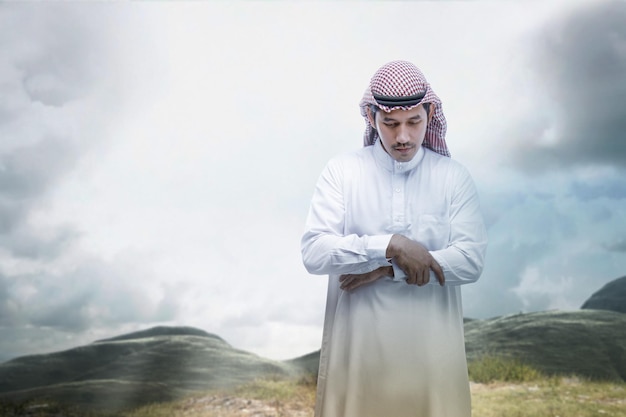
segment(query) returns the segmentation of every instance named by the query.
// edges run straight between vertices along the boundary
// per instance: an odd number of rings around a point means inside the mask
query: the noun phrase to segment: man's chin
[[[394,156],[393,154],[394,159],[398,162],[407,162],[411,161],[416,154],[415,149],[412,149],[408,152],[404,152],[394,151]]]

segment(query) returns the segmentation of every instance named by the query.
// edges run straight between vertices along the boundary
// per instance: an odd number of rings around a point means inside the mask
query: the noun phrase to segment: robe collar
[[[420,146],[416,154],[410,161],[402,162],[395,161],[384,149],[380,140],[377,140],[373,147],[374,157],[378,165],[391,172],[397,174],[408,172],[416,168],[423,158],[425,153],[423,146]]]

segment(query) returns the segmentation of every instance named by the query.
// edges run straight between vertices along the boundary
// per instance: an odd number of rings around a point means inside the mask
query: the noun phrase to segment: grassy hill
[[[586,310],[569,312],[557,311],[511,315],[485,320],[465,320],[465,338],[468,361],[478,360],[484,357],[496,357],[516,359],[546,374],[563,375],[576,375],[596,379],[618,381],[626,381],[626,314],[607,311]],[[315,370],[319,361],[319,351],[293,359],[289,363],[307,370]]]
[[[586,310],[569,312],[555,311],[513,315],[500,317],[488,320],[474,320],[465,324],[466,351],[469,361],[485,356],[497,356],[515,358],[547,374],[566,375],[574,374],[595,379],[626,381],[626,314],[607,311]]]
[[[115,410],[152,402],[172,400],[195,391],[234,386],[259,378],[273,375],[286,377],[296,375],[300,370],[286,363],[269,360],[247,352],[235,349],[219,337],[197,329],[160,327],[96,342],[89,345],[51,354],[21,357],[0,365],[0,399],[25,400],[32,398],[46,398],[87,408]]]
[[[0,401],[50,400],[94,410],[115,411],[157,402],[170,401],[186,397],[195,392],[234,387],[257,379],[292,380],[317,371],[319,351],[283,362],[269,360],[234,348],[218,336],[194,328],[174,327],[159,327],[95,342],[89,345],[51,354],[21,357],[0,365]],[[492,357],[510,358],[521,361],[546,374],[577,375],[601,380],[626,381],[626,314],[609,311],[583,310],[571,312],[556,311],[513,315],[484,320],[465,320],[467,356],[470,362]]]

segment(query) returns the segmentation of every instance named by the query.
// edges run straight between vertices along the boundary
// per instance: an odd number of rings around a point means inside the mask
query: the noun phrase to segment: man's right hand
[[[404,271],[407,276],[407,283],[421,286],[427,284],[430,279],[430,270],[433,270],[440,285],[443,286],[445,282],[445,278],[441,267],[424,246],[401,235],[394,234],[391,239],[387,248],[386,257],[394,259],[397,265]]]

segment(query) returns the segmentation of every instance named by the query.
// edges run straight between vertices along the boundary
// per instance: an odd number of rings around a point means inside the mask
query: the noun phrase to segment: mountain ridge
[[[200,329],[188,326],[155,326],[150,328],[113,337],[94,341],[93,343],[98,343],[119,341],[140,339],[163,336],[192,336],[205,337],[217,339],[227,343],[225,340],[218,336]]]
[[[270,376],[285,378],[301,375],[303,371],[293,365],[260,357],[252,353],[234,348],[222,339],[198,329],[186,328],[161,328],[157,327],[50,354],[31,355],[13,359],[0,365],[0,400],[25,401],[32,398],[50,399],[86,408],[104,408],[110,411],[116,411],[126,407],[142,405],[150,402],[172,400],[194,392],[235,386],[259,378]]]
[[[275,361],[235,348],[219,336],[196,328],[183,326],[177,327],[158,326],[98,341],[59,352],[19,357],[0,364],[0,401],[51,400],[88,409],[115,411],[161,401],[174,400],[198,391],[227,388],[261,378],[299,378],[316,374],[319,363],[319,350],[286,361]],[[579,376],[599,380],[626,381],[626,314],[608,309],[585,308],[577,311],[550,311],[514,314],[487,319],[464,319],[465,343],[468,362],[490,355],[515,358],[549,375]],[[614,287],[609,283],[591,297],[604,293]],[[626,291],[622,303],[626,304]],[[616,280],[621,285],[624,278]]]

